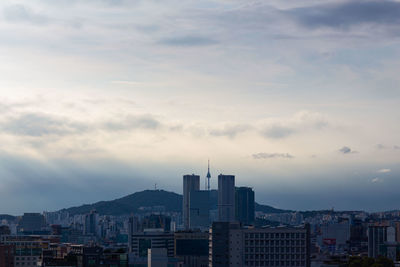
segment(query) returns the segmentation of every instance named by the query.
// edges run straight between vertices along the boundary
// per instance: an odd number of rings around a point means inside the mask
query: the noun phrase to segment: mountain
[[[61,210],[66,211],[72,215],[89,213],[91,210],[95,209],[100,215],[121,215],[140,212],[140,207],[164,206],[166,211],[175,212],[180,212],[182,209],[182,195],[172,192],[161,190],[144,190],[146,191],[137,192],[121,198],[109,201],[102,201],[92,204],[87,204],[80,206]],[[289,211],[277,209],[269,206],[256,203],[256,211],[261,211],[267,213],[276,213],[289,212]],[[210,208],[216,208],[217,196],[216,190],[212,190],[210,195],[211,199]]]
[[[288,210],[284,210],[275,208],[271,206],[255,203],[255,211],[259,211],[265,213],[281,213],[292,212],[294,211]]]
[[[178,194],[172,192],[168,192],[163,190],[144,190],[146,191],[137,192],[133,194],[117,199],[109,201],[102,201],[92,204],[86,204],[78,207],[74,207],[61,210],[66,211],[73,215],[78,214],[84,214],[89,212],[94,209],[100,214],[105,215],[120,215],[134,213],[138,212],[140,207],[165,206],[166,211],[181,211],[182,207],[182,196]]]

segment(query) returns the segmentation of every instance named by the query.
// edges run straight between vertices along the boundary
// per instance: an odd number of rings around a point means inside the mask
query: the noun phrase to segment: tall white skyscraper
[[[190,223],[189,219],[190,211],[190,192],[200,190],[200,177],[201,176],[192,174],[193,175],[184,175],[183,178],[183,211],[182,209],[183,221],[184,229],[189,229]]]
[[[235,220],[235,175],[226,175],[220,174],[218,177],[218,206],[219,222],[234,222]]]

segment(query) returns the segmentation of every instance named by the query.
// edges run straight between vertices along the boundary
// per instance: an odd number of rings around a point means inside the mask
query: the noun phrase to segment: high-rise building
[[[368,257],[375,258],[379,256],[383,256],[385,254],[382,250],[386,241],[387,241],[387,233],[388,225],[370,225],[368,228]]]
[[[168,262],[167,251],[165,248],[149,248],[148,251],[148,257],[147,255],[148,262],[147,266],[150,267],[154,267],[152,266],[159,267],[166,267],[168,266]]]
[[[209,191],[190,191],[190,198],[189,205],[190,209],[189,216],[189,229],[208,229],[209,227]]]
[[[18,228],[20,232],[23,232],[29,234],[41,231],[44,226],[45,228],[45,221],[44,216],[39,213],[24,213],[24,214],[21,218],[18,224]]]
[[[175,252],[175,257],[183,262],[183,267],[208,267],[209,243],[209,232],[191,231],[184,231],[180,232],[174,232]]]
[[[189,229],[190,225],[189,217],[190,211],[190,205],[189,207],[190,200],[190,193],[193,191],[199,191],[200,189],[200,177],[201,176],[192,174],[193,175],[184,175],[183,178],[183,207],[182,211],[183,219],[183,223],[184,229]]]
[[[168,233],[155,230],[150,231],[133,233],[131,235],[129,247],[129,252],[132,253],[133,257],[138,258],[147,258],[147,250],[151,248],[166,248],[168,257],[173,257],[174,253],[174,233]]]
[[[246,187],[238,187],[235,191],[235,216],[237,221],[245,225],[249,225],[254,223],[255,217],[255,196],[254,192],[252,188]]]
[[[230,249],[229,245],[230,237],[230,231],[233,229],[240,229],[240,225],[238,223],[222,222],[213,222],[212,226],[210,230],[209,241],[209,267],[222,267],[229,266],[230,260]]]
[[[220,174],[218,177],[218,206],[219,222],[231,222],[235,221],[235,175],[226,175]]]
[[[224,266],[263,266],[286,267],[293,267],[297,266],[306,267],[310,266],[310,226],[292,228],[290,227],[266,228],[240,228],[239,223],[217,222],[213,224],[210,235],[210,249],[209,262],[211,267]]]
[[[84,234],[87,235],[91,235],[96,236],[98,231],[99,216],[96,210],[92,210],[90,213],[85,215],[84,228]]]
[[[321,226],[321,242],[322,240],[321,246],[323,250],[327,250],[333,253],[342,253],[348,250],[349,243],[350,237],[350,224],[348,219],[341,219],[341,221],[336,223],[332,223],[326,224]]]

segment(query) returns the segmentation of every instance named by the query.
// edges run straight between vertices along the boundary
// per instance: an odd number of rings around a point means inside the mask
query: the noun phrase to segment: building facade
[[[141,232],[133,233],[130,240],[129,247],[129,251],[133,257],[138,258],[147,258],[148,249],[153,248],[166,248],[168,257],[174,257],[174,233],[167,233],[159,231],[149,231],[147,232]]]
[[[176,258],[183,262],[183,267],[208,267],[209,243],[209,232],[191,231],[184,231],[180,232],[174,232],[174,247],[175,249],[174,254]]]
[[[382,250],[386,241],[387,241],[387,233],[388,225],[370,225],[368,228],[368,257],[375,258],[383,254]]]
[[[210,224],[209,215],[209,197],[210,191],[191,191],[190,193],[189,210],[190,208],[189,217],[189,229],[208,229]]]
[[[235,189],[235,215],[236,221],[237,221],[245,225],[250,225],[254,223],[255,217],[255,196],[254,192],[252,188],[246,187],[239,187]]]
[[[1,243],[6,245],[10,245],[14,247],[14,266],[37,266],[41,262],[42,258],[42,254],[43,250],[49,249],[50,242],[48,240],[44,240],[39,237],[33,236],[29,236],[20,235],[16,236],[1,236]]]
[[[184,229],[189,229],[190,225],[190,218],[189,220],[190,212],[190,193],[193,191],[199,191],[200,189],[200,177],[201,176],[192,174],[193,175],[184,175],[183,178],[183,205],[182,209],[183,223]]]
[[[210,266],[263,266],[286,267],[310,267],[310,229],[308,225],[300,228],[283,227],[273,228],[240,228],[238,224],[222,222],[214,223],[210,235],[210,253],[209,258]]]
[[[24,214],[21,218],[18,224],[18,231],[20,232],[29,234],[41,231],[44,226],[45,228],[45,220],[44,216],[39,213],[24,213]]]
[[[0,267],[14,267],[14,246],[12,245],[8,245],[0,244]]]
[[[218,177],[218,213],[220,222],[234,222],[235,220],[235,175],[226,175],[220,174]]]

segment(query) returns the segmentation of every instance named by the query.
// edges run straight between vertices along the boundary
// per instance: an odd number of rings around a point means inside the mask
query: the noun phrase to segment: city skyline
[[[182,193],[181,178],[184,173],[195,173],[201,176],[200,186],[203,190],[208,158],[211,165],[211,188],[217,188],[217,176],[221,173],[235,174],[237,186],[255,187],[257,202],[284,209],[301,210],[326,209],[377,211],[399,209],[400,164],[399,69],[400,2],[396,1],[289,1],[214,0],[202,1],[131,1],[117,0],[87,1],[7,0],[0,3],[0,45],[2,77],[0,81],[0,213],[17,214],[32,211],[52,210],[112,199],[157,186],[169,191]]]

